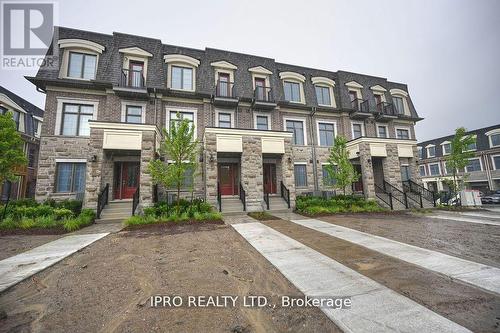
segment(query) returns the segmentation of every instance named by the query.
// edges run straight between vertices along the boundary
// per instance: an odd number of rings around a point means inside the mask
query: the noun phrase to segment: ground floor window
[[[469,164],[467,165],[466,170],[467,172],[482,171],[480,160],[479,158],[474,158],[476,159],[471,159],[469,160]]]
[[[307,176],[306,165],[304,164],[297,164],[295,165],[294,165],[295,185],[297,187],[306,187],[307,185]]]
[[[336,184],[336,180],[332,178],[329,172],[328,171],[329,165],[323,165],[322,167],[323,185],[326,186],[333,186]],[[336,167],[337,166],[333,166],[334,171]]]
[[[406,181],[407,181],[411,178],[410,173],[410,169],[408,165],[402,165],[401,168],[401,177],[403,182]]]
[[[85,188],[86,163],[69,163],[66,162],[62,163],[57,163],[56,182],[56,192],[83,192]]]

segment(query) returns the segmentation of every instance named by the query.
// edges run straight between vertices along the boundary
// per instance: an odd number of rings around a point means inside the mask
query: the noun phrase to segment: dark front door
[[[114,193],[115,191],[114,199],[127,199],[132,198],[138,186],[139,182],[139,174],[140,166],[138,162],[118,162],[115,166],[115,180]]]
[[[263,166],[263,171],[264,191],[265,193],[269,193],[273,194],[276,193],[276,165],[274,164],[268,163],[264,163]]]
[[[218,167],[218,175],[220,190],[222,195],[238,195],[237,172],[237,164],[233,163],[220,163]]]
[[[363,188],[362,177],[360,176],[358,181],[353,183],[353,191],[356,192],[363,192]],[[361,175],[361,166],[359,165],[354,165],[354,169],[355,169],[357,173]]]

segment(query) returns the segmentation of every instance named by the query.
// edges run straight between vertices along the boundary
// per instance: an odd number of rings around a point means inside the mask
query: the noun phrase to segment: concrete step
[[[222,198],[222,213],[228,213],[243,212],[243,204],[239,198],[229,197],[231,198]]]

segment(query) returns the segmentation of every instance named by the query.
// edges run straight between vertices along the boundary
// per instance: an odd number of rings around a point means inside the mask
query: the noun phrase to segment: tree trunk
[[[8,205],[10,201],[11,194],[12,188],[12,183],[9,187],[9,188],[6,204],[5,204],[3,212],[1,221],[3,221],[5,218],[7,210]],[[6,183],[5,181],[4,183]]]

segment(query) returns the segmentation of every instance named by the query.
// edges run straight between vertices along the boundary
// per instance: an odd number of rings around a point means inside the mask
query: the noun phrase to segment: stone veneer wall
[[[261,211],[263,208],[263,169],[262,146],[260,137],[243,136],[243,147],[245,147],[241,155],[241,174],[240,178],[243,186],[246,192],[246,203],[247,211]]]
[[[139,200],[138,211],[141,212],[143,208],[153,206],[153,185],[151,175],[148,169],[149,162],[153,160],[155,156],[156,135],[154,131],[142,131],[142,142],[140,164],[140,183]]]
[[[205,133],[204,142],[204,166],[205,172],[204,176],[205,184],[205,194],[207,202],[211,204],[215,207],[217,207],[217,183],[218,179],[217,170],[217,163],[216,134],[212,133]],[[211,161],[211,156],[214,161]]]
[[[400,164],[400,160],[399,160],[397,144],[389,143],[386,145],[387,157],[383,158],[382,162],[384,173],[384,179],[392,185],[398,188],[398,189],[402,189],[402,185]]]
[[[363,187],[365,194],[365,198],[370,199],[375,198],[375,183],[372,163],[371,160],[371,156],[369,143],[361,142],[359,145],[359,152],[360,152],[359,156],[361,168],[361,178],[363,183]]]
[[[103,140],[103,129],[92,128],[91,130],[89,142],[89,157],[96,156],[96,162],[87,162],[86,177],[86,186],[84,202],[84,208],[97,209],[97,198],[102,186],[101,182],[104,159]]]

